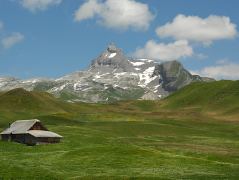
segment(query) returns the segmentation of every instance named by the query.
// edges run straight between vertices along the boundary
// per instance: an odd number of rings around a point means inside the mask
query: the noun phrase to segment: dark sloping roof
[[[27,132],[29,133],[27,134],[30,134],[35,137],[52,137],[57,138],[61,138],[63,137],[58,134],[50,131],[36,130],[31,130]]]
[[[30,120],[20,120],[16,121],[10,125],[10,127],[3,131],[1,134],[22,134],[27,133],[27,132],[36,122],[40,122],[41,121],[37,119],[34,119]]]

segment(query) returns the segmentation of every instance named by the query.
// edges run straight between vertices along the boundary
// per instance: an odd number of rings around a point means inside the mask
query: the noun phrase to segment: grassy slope
[[[41,92],[29,92],[23,89],[18,88],[20,89],[16,89],[0,94],[0,106],[1,110],[7,110],[11,109],[11,111],[18,112],[30,112],[28,111],[35,112],[39,112],[39,111],[43,112],[47,112],[64,111],[62,104],[64,104],[53,97],[53,96],[47,93]]]
[[[239,122],[218,121],[214,119],[214,116],[209,116],[199,111],[176,110],[180,106],[169,104],[171,109],[161,108],[162,104],[156,101],[129,101],[121,102],[109,105],[80,103],[74,105],[70,104],[60,103],[54,99],[52,104],[44,98],[44,102],[48,103],[52,106],[48,112],[46,109],[32,109],[28,106],[34,113],[32,117],[37,117],[43,121],[49,129],[54,131],[64,136],[62,143],[53,145],[47,145],[31,147],[15,143],[0,142],[0,177],[6,178],[15,178],[20,177],[24,179],[30,179],[38,177],[40,179],[76,179],[82,177],[103,177],[116,177],[120,178],[135,177],[143,178],[148,177],[155,177],[165,179],[205,179],[237,179],[239,176],[239,143],[238,138],[239,126]],[[19,115],[22,117],[29,115],[13,111],[15,118]],[[2,104],[0,108],[1,113],[6,113]],[[178,104],[170,97],[166,100]],[[6,120],[0,117],[0,121],[8,124]],[[188,108],[188,104],[184,105],[181,105]],[[0,95],[0,106],[2,101]],[[5,126],[0,123],[0,127]],[[43,101],[35,102],[37,104]]]
[[[238,108],[239,110],[239,81],[215,81],[217,82],[203,83],[192,83],[191,85],[187,86],[165,99],[163,103],[164,107],[172,109],[189,108],[198,108],[204,111],[208,111],[216,112],[220,114],[235,114],[239,115]]]
[[[4,123],[6,121],[13,120],[17,118],[30,118],[37,115],[51,114],[58,113],[65,113],[65,104],[57,100],[49,94],[48,93],[38,92],[29,92],[22,89],[15,89],[1,94],[0,95],[0,118],[3,119],[0,123]]]

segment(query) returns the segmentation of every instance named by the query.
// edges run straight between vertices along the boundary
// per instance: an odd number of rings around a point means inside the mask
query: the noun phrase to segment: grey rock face
[[[10,90],[16,88],[23,88],[27,90],[31,90],[46,91],[53,94],[57,97],[72,102],[78,101],[91,102],[110,102],[119,100],[140,99],[154,100],[162,98],[190,83],[196,81],[210,81],[213,79],[191,75],[178,61],[167,62],[159,64],[157,61],[146,59],[135,59],[129,60],[124,54],[121,49],[117,48],[115,45],[111,44],[99,57],[93,60],[88,70],[73,73],[57,79],[41,79],[41,78],[26,80],[21,80],[13,78],[0,78],[0,90],[3,91]]]
[[[159,65],[156,68],[158,72],[154,72],[161,74],[163,82],[162,85],[165,90],[169,92],[173,92],[176,91],[186,85],[190,83],[195,80],[194,79],[193,76],[185,69],[183,68],[182,64],[177,61],[173,61],[169,62],[166,62]]]
[[[107,49],[107,50],[102,53],[98,58],[92,61],[91,68],[92,72],[94,70],[98,72],[99,71],[105,72],[108,70],[113,70],[117,69],[118,71],[127,72],[132,71],[133,69],[133,67],[131,63],[129,62],[127,57],[123,54],[122,50],[118,48],[113,45],[110,45]]]

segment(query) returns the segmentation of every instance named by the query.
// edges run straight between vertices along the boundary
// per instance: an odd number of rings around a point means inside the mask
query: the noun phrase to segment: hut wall
[[[25,134],[11,134],[11,139],[10,137],[11,141],[19,142],[20,143],[25,143]]]
[[[35,145],[36,143],[36,138],[28,134],[11,134],[11,141],[15,141],[16,142],[25,144],[30,145]]]
[[[25,136],[25,142],[24,143],[28,145],[36,145],[37,143],[37,138],[31,135],[27,134]]]
[[[2,134],[1,136],[1,140],[5,141],[9,141],[10,139],[10,135],[6,134]]]
[[[37,140],[37,144],[44,144],[59,143],[60,142],[60,138],[54,137],[38,137]]]
[[[29,134],[10,134],[8,135],[1,135],[1,139],[5,141],[12,141],[25,144],[29,145],[44,144],[48,144],[59,143],[61,139],[62,138],[54,137],[35,137]]]
[[[42,144],[48,144],[59,143],[61,138],[55,137],[35,137],[31,135],[27,134],[26,133],[25,139],[26,137],[25,142],[25,144],[31,145]]]

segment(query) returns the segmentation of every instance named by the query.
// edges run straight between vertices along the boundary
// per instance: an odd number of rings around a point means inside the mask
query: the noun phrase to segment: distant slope
[[[162,107],[173,108],[171,109],[186,108],[199,108],[205,111],[218,111],[222,113],[239,113],[239,81],[227,81],[223,80],[223,81],[208,82],[208,83],[203,82],[199,82],[193,83],[185,87],[166,98],[162,103]]]
[[[10,118],[16,114],[20,114],[27,115],[30,117],[34,115],[48,114],[59,113],[64,113],[65,111],[65,107],[64,103],[58,100],[51,95],[47,93],[43,92],[33,92],[35,91],[30,92],[20,88],[6,92],[0,94],[0,119],[2,116],[6,116],[6,118]]]

